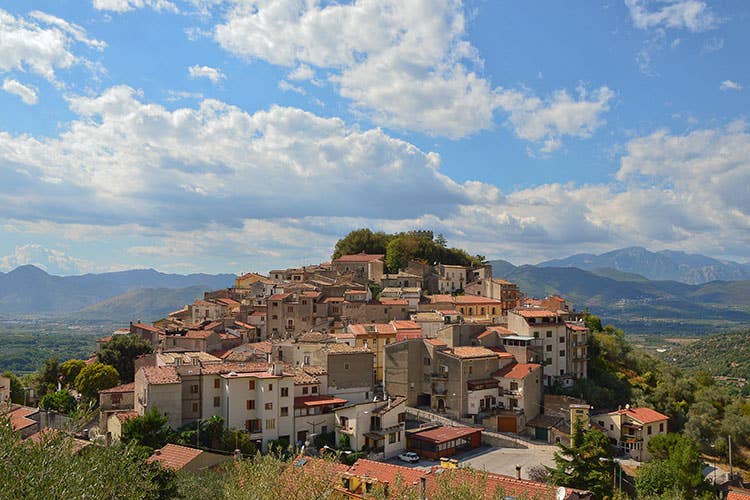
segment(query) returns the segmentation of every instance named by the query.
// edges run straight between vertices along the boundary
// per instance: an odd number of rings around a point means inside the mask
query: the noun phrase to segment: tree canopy
[[[647,447],[651,457],[651,461],[640,466],[635,480],[639,496],[650,496],[663,495],[667,493],[678,493],[687,498],[697,498],[699,494],[706,491],[708,487],[704,480],[702,472],[703,467],[698,448],[690,439],[678,434],[671,433],[664,435],[657,435],[650,440]]]
[[[80,372],[75,381],[75,385],[76,389],[81,395],[90,400],[97,400],[99,391],[113,387],[118,385],[119,375],[116,369],[111,366],[100,363],[93,363],[84,367]]]
[[[71,359],[66,361],[59,366],[59,370],[63,377],[63,382],[68,386],[73,386],[77,377],[81,370],[86,364],[84,360],[76,359]]]
[[[114,336],[110,341],[103,345],[98,355],[99,362],[112,366],[119,372],[122,383],[128,383],[134,381],[134,360],[141,355],[153,352],[153,347],[151,343],[143,339],[138,335],[135,334]]]
[[[47,393],[40,401],[40,407],[46,410],[53,410],[60,413],[65,414],[71,413],[76,407],[77,403],[74,397],[66,388],[60,391]]]
[[[141,446],[147,448],[152,451],[165,445],[170,437],[171,429],[167,424],[168,418],[160,413],[155,407],[144,413],[144,415],[129,419],[124,422],[122,428],[121,441],[126,444],[131,444]]]

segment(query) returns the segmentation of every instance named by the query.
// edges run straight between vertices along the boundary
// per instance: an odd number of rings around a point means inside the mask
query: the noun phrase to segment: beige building
[[[8,403],[11,401],[11,393],[10,378],[0,376],[0,405]]]
[[[214,300],[196,300],[193,304],[191,309],[192,315],[192,323],[197,324],[203,321],[209,320],[210,321],[218,320],[226,317],[228,313],[228,306],[221,302]]]
[[[405,428],[406,415],[405,411],[406,399],[401,397],[379,401],[366,402],[335,408],[336,426],[336,442],[340,444],[342,435],[348,436],[351,449],[355,451],[368,450],[380,457],[386,459],[394,457],[403,451],[406,445]]]
[[[634,459],[640,461],[646,461],[650,459],[647,448],[648,442],[656,435],[668,433],[668,417],[652,409],[644,407],[633,407],[625,406],[627,408],[603,414],[594,415],[590,417],[591,421],[603,429],[614,445]]]
[[[542,340],[542,354],[544,361],[544,369],[545,385],[550,386],[556,381],[560,381],[566,387],[572,386],[577,378],[587,378],[587,361],[588,357],[587,344],[588,331],[582,322],[574,322],[568,321],[569,314],[564,311],[554,312],[546,309],[530,308],[523,308],[512,311],[508,314],[508,329],[522,336],[531,337]]]
[[[427,297],[428,301],[419,305],[420,311],[450,311],[460,315],[465,321],[482,322],[486,324],[499,324],[505,321],[502,312],[502,302],[498,300],[480,296],[462,295],[457,296],[444,294],[431,295]]]
[[[521,306],[523,301],[523,295],[517,284],[498,278],[491,278],[476,280],[465,287],[465,291],[466,295],[481,296],[501,301],[502,315],[506,316],[509,311]]]
[[[371,254],[359,253],[361,254],[345,255],[340,257],[332,261],[332,266],[334,270],[342,274],[352,273],[356,278],[365,278],[370,282],[380,283],[384,270],[384,255],[380,254]]]

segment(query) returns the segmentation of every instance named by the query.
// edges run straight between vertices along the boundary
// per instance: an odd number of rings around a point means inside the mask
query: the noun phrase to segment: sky
[[[584,252],[599,253],[627,246],[679,250],[747,263],[750,244],[750,65],[750,4],[744,1],[654,0],[544,1],[466,0],[246,1],[235,0],[1,0],[0,5],[0,272],[31,262],[57,275],[151,267],[167,272],[248,272],[327,261],[337,239],[360,226],[390,232],[428,228],[470,252],[522,264]]]

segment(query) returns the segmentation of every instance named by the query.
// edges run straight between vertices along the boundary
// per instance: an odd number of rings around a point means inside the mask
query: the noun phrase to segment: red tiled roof
[[[137,328],[142,329],[156,333],[162,333],[162,331],[154,326],[142,323],[133,323],[133,327]]]
[[[28,418],[30,416],[38,413],[38,409],[28,407],[20,406],[10,411],[10,419],[12,427],[14,431],[19,431],[37,424],[35,420]]]
[[[148,464],[157,461],[164,467],[175,470],[181,470],[204,452],[201,450],[169,443],[162,448],[155,451],[147,460]]]
[[[240,302],[230,298],[218,298],[216,300],[231,307],[238,307],[241,305]]]
[[[327,395],[314,395],[310,396],[294,397],[294,408],[306,408],[329,405],[342,405],[348,402],[347,400]]]
[[[486,357],[495,357],[496,353],[490,350],[485,347],[471,346],[460,346],[453,348],[453,354],[458,357],[462,359],[466,359]]]
[[[96,343],[106,343],[112,340],[112,336],[107,336],[97,339]]]
[[[292,295],[291,293],[283,293],[279,294],[275,294],[270,296],[267,300],[276,300],[280,301]]]
[[[650,408],[644,407],[637,407],[633,408],[619,410],[619,414],[627,415],[644,424],[652,423],[668,419],[669,417],[658,412]]]
[[[333,263],[342,262],[353,262],[358,263],[365,262],[369,262],[377,260],[382,260],[384,256],[383,254],[372,254],[360,253],[356,254],[344,255],[338,258],[333,260]]]
[[[392,335],[396,333],[396,329],[391,324],[385,323],[366,323],[364,324],[352,324],[348,327],[351,333],[358,336],[385,335]],[[375,331],[372,331],[373,327]]]
[[[135,418],[139,416],[137,412],[133,411],[119,411],[114,413],[114,415],[120,422],[124,422],[133,418]]]
[[[27,440],[32,442],[39,443],[56,438],[61,433],[58,429],[46,428],[27,437]],[[76,453],[82,449],[92,444],[90,441],[69,436],[72,442],[72,452]]]
[[[417,330],[421,331],[421,326],[417,322],[409,320],[393,320],[389,323],[392,325],[398,330],[407,329]]]
[[[215,333],[211,330],[189,330],[183,337],[193,339],[204,339]]]
[[[149,384],[161,385],[166,384],[173,384],[180,383],[181,379],[173,366],[161,366],[159,367],[143,367],[142,369],[145,377]]]
[[[511,312],[513,312],[525,318],[556,317],[557,313],[548,310],[540,309],[517,309]]]
[[[523,379],[535,370],[541,367],[541,365],[532,363],[515,363],[502,368],[493,373],[493,376],[514,379]]]
[[[201,374],[216,375],[228,373],[233,371],[237,373],[243,373],[265,371],[269,370],[272,365],[265,362],[231,362],[229,363],[206,364],[201,369]]]
[[[750,489],[739,488],[730,486],[726,499],[727,500],[745,500],[750,499]]]
[[[441,443],[468,436],[477,433],[481,433],[482,429],[480,428],[468,427],[457,427],[442,426],[421,431],[413,432],[409,434],[409,438],[415,438],[432,442]]]
[[[413,485],[418,485],[422,477],[427,477],[427,472],[419,469],[390,464],[363,459],[359,459],[348,469],[348,473],[358,477],[365,476],[376,479],[382,483],[396,484],[397,478],[400,478],[404,486]]]
[[[570,322],[566,322],[566,327],[571,330],[576,331],[588,331],[588,329],[586,326],[579,324]]]
[[[499,347],[489,346],[487,348],[495,353],[498,357],[499,358],[503,359],[504,358],[515,358],[515,356]]]
[[[378,302],[383,305],[408,305],[408,301],[404,299],[396,299],[384,298],[380,298]],[[377,304],[374,302],[370,303],[373,304]]]
[[[447,344],[443,341],[439,339],[435,338],[429,338],[424,341],[434,346],[447,346]]]
[[[125,393],[130,392],[134,392],[134,383],[124,384],[120,385],[107,389],[99,391],[99,394]]]

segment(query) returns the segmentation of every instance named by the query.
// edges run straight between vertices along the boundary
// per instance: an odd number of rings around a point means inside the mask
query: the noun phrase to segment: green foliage
[[[12,429],[8,419],[0,419],[0,498],[40,498],[61,500],[71,498],[103,499],[149,499],[166,498],[171,488],[160,482],[158,469],[146,463],[145,456],[133,447],[119,446],[107,447],[89,446],[78,453],[74,453],[71,440],[62,434],[51,433],[39,442],[22,441]]]
[[[258,451],[256,444],[252,441],[250,433],[235,429],[227,429],[222,436],[222,444],[221,449],[228,451],[234,451],[235,449],[239,449],[243,456],[254,456]]]
[[[612,494],[612,452],[607,435],[593,428],[586,430],[580,420],[575,420],[570,446],[558,443],[559,451],[554,454],[555,467],[548,467],[550,483],[557,485],[590,490],[599,498]]]
[[[673,363],[690,373],[702,370],[711,376],[719,376],[738,377],[750,379],[750,342],[747,341],[750,330],[735,332],[729,332],[705,337],[689,345],[671,349],[663,354]]]
[[[340,435],[339,442],[339,448],[345,450],[349,450],[351,449],[350,444],[350,438],[348,434],[343,433]]]
[[[84,360],[76,359],[70,359],[66,361],[59,366],[60,372],[63,376],[63,383],[68,386],[73,386],[78,375],[85,365],[86,364]]]
[[[367,253],[384,254],[387,268],[391,272],[395,272],[407,266],[408,262],[412,259],[428,263],[438,262],[453,265],[481,265],[484,261],[484,256],[473,256],[461,249],[447,247],[447,242],[442,234],[434,239],[432,231],[414,231],[391,234],[380,232],[373,232],[368,229],[360,229],[351,232],[343,238],[337,242],[332,258],[335,259],[343,255],[352,254],[363,252]]]
[[[373,232],[369,229],[363,228],[351,232],[337,242],[335,248],[332,258],[336,259],[344,255],[355,254],[363,252],[370,254],[385,254],[387,245],[393,236],[382,232]]]
[[[111,366],[100,363],[93,363],[84,367],[80,372],[75,381],[76,390],[85,398],[96,401],[98,400],[98,392],[118,385],[119,375],[116,369]]]
[[[6,370],[6,371],[2,373],[2,376],[10,379],[10,383],[11,401],[17,404],[22,404],[24,401],[24,390],[23,385],[20,380],[16,375],[11,372]]]
[[[708,487],[703,478],[702,470],[703,466],[698,448],[693,441],[683,436],[671,433],[666,435],[657,435],[648,442],[648,450],[652,457],[652,461],[642,465],[638,470],[636,478],[636,485],[639,495],[648,496],[669,494],[671,492],[681,492],[685,498],[695,498],[702,492],[706,491]]]
[[[120,375],[122,383],[129,383],[134,381],[134,360],[141,355],[153,352],[153,347],[151,343],[143,339],[138,335],[135,334],[114,336],[110,341],[103,345],[98,355],[99,362],[112,366],[117,370]]]
[[[586,308],[583,317],[584,322],[587,328],[592,332],[599,332],[603,331],[603,328],[601,320],[598,316],[589,313],[588,308]]]
[[[40,407],[46,410],[52,410],[64,414],[70,414],[76,407],[77,402],[71,393],[66,388],[60,391],[47,393],[40,401]]]
[[[167,424],[168,418],[160,413],[155,407],[140,416],[129,419],[123,423],[122,428],[121,441],[126,444],[135,445],[146,448],[151,451],[155,449],[163,447],[167,442],[171,434],[171,430]]]
[[[49,392],[52,392],[57,390],[60,374],[60,365],[57,358],[54,356],[45,361],[44,365],[37,375],[37,390],[39,396],[43,396]]]

